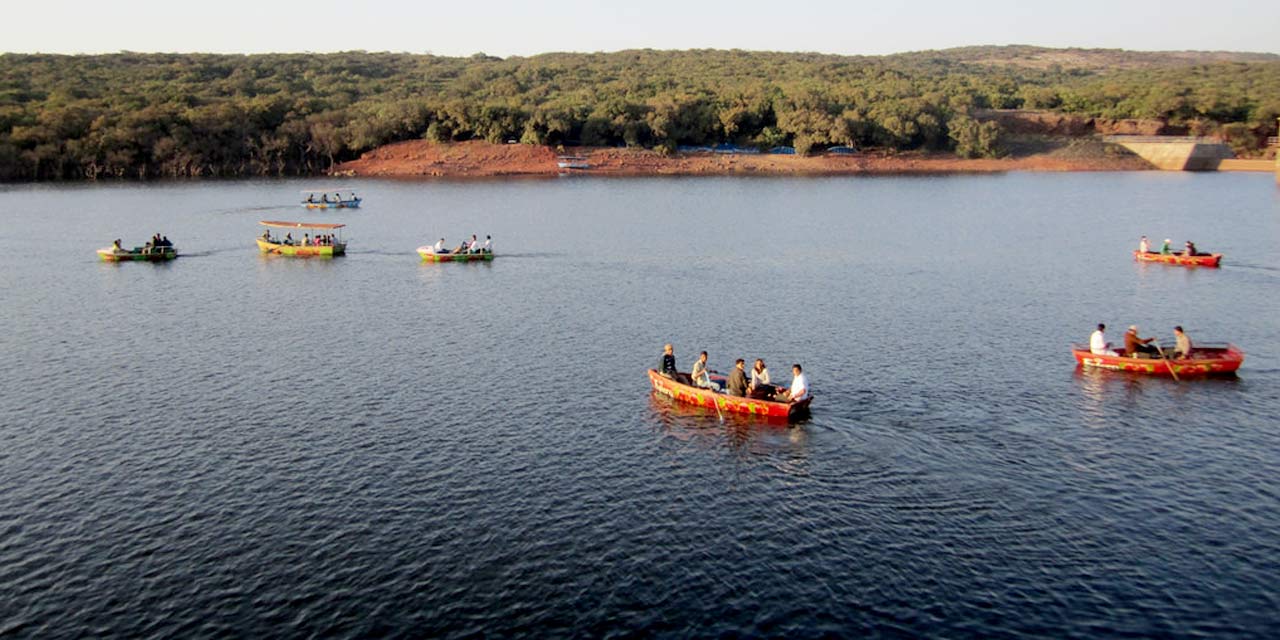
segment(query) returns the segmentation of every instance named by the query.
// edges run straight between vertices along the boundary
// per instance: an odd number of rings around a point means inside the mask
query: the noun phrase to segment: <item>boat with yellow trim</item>
[[[424,262],[458,262],[481,261],[492,261],[495,255],[490,251],[481,251],[473,253],[465,252],[454,252],[440,253],[436,252],[433,246],[429,245],[418,247],[417,251]]]
[[[259,224],[269,228],[256,240],[261,253],[294,257],[315,257],[330,258],[345,254],[346,242],[341,239],[341,229],[346,225],[330,223],[314,223],[287,221],[260,221]],[[338,234],[315,234],[318,239],[311,239],[308,231],[302,238],[293,238],[292,233],[296,230],[336,231]],[[288,229],[284,238],[271,235],[271,229]]]
[[[327,190],[311,190],[302,192],[306,197],[300,204],[307,209],[325,209],[334,208],[338,209],[349,208],[359,208],[363,199],[358,197],[353,190],[345,189],[329,189]],[[346,191],[348,195],[344,198],[341,191]],[[331,192],[334,198],[328,197]]]

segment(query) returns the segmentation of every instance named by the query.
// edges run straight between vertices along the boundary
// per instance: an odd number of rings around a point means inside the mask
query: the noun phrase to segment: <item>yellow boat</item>
[[[260,221],[260,225],[270,228],[256,240],[261,253],[297,257],[319,257],[330,258],[345,254],[346,243],[341,239],[341,230],[345,224],[295,222],[291,221]],[[305,233],[303,238],[294,238],[291,233],[297,230],[338,231],[337,236],[330,241],[321,242],[305,237],[312,234]],[[269,229],[288,229],[285,239],[271,236]]]

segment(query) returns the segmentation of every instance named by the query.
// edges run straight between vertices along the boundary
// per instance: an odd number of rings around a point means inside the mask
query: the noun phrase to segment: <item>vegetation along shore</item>
[[[1210,135],[1223,139],[1242,156],[1260,156],[1280,114],[1280,57],[1272,54],[1055,49],[1014,46],[965,48],[871,57],[713,50],[558,53],[501,59],[479,54],[466,58],[390,53],[219,55],[210,54],[0,55],[0,180],[349,174],[368,175],[499,175],[551,173],[557,152],[583,155],[593,172],[621,174],[776,173],[1125,169],[1145,166],[1141,161],[1095,139],[1101,133]],[[704,150],[723,143],[749,150],[795,150],[790,154],[719,154]],[[836,145],[860,150],[853,156],[827,153]]]

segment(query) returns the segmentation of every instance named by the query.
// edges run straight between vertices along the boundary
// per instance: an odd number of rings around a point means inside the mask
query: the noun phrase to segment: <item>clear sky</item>
[[[98,53],[119,51],[240,53],[363,50],[465,55],[481,52],[505,57],[555,51],[612,51],[631,48],[679,49],[718,48],[860,54],[879,54],[980,44],[1027,44],[1055,47],[1119,48],[1141,50],[1224,50],[1280,53],[1280,4],[1273,0],[1161,1],[918,0],[914,2],[845,0],[746,0],[705,2],[694,0],[633,0],[629,2],[573,0],[365,0],[211,0],[120,0],[116,1],[14,0],[4,10],[6,29],[0,52]]]

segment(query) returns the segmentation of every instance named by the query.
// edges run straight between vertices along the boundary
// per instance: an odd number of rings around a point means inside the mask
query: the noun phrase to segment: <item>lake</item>
[[[1280,196],[1269,174],[1137,173],[835,178],[700,178],[468,181],[300,180],[2,186],[0,395],[0,636],[637,636],[1258,637],[1280,626]],[[764,358],[776,381],[802,362],[815,394],[811,419],[787,427],[689,409],[652,396],[646,376],[669,341],[683,369],[705,348],[713,368],[728,372],[735,358]],[[1196,341],[1233,341],[1249,354],[1237,378],[1178,381],[1076,369],[1069,350],[1101,321],[1117,343],[1128,325],[1169,341],[1177,323]],[[259,256],[262,219],[344,222],[349,255],[330,261]],[[1188,269],[1131,260],[1140,234],[1225,253],[1222,269]],[[120,237],[130,247],[160,231],[184,254],[169,264],[99,264],[93,251]],[[451,246],[472,233],[495,238],[493,263],[421,264],[413,250],[444,236]],[[366,197],[359,211],[304,212],[298,191],[338,185]]]

